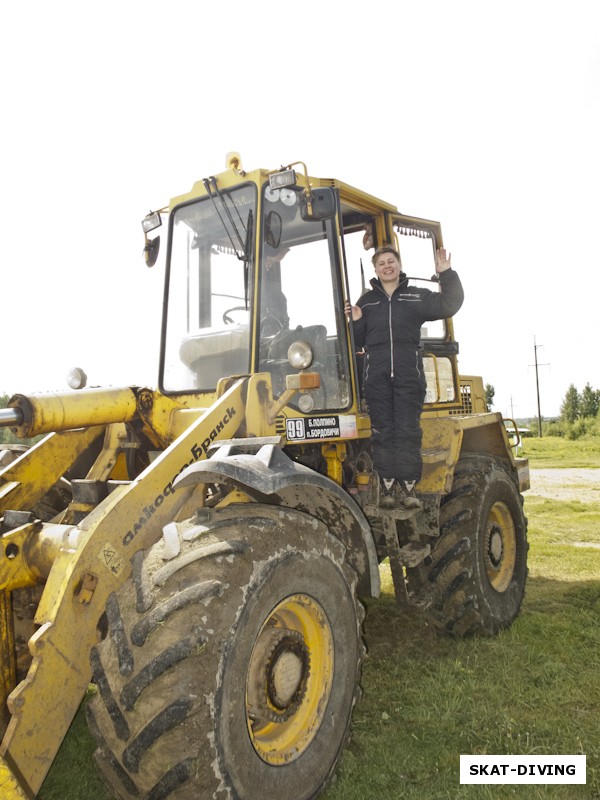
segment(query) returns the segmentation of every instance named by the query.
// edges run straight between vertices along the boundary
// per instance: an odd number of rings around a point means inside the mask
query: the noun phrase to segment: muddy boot
[[[416,497],[414,488],[416,481],[397,481],[396,498],[396,504],[405,508],[421,508],[423,503]]]
[[[397,483],[395,479],[380,478],[379,487],[379,507],[383,509],[394,509],[397,503],[396,496],[396,489]]]

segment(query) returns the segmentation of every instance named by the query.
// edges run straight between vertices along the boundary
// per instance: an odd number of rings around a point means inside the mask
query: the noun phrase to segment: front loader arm
[[[0,472],[0,517],[8,509],[16,510],[31,509],[67,471],[81,454],[105,431],[102,425],[60,433],[52,433],[33,446],[19,458]]]
[[[132,559],[135,553],[150,546],[160,537],[163,526],[174,519],[195,490],[194,486],[174,492],[173,482],[185,467],[204,457],[215,438],[232,438],[245,417],[245,379],[239,379],[133,482],[116,490],[81,522],[77,530],[78,540],[74,551],[65,543],[51,569],[35,620],[41,626],[29,643],[33,661],[27,676],[10,695],[8,703],[12,716],[0,749],[0,787],[15,779],[5,770],[8,766],[28,796],[36,796],[91,680],[90,653],[98,639],[97,626],[109,596],[125,582],[132,572]],[[42,719],[52,719],[52,727],[42,723]]]

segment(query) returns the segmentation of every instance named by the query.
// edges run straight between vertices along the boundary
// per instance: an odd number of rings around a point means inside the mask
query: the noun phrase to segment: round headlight
[[[67,372],[67,383],[70,388],[74,390],[82,389],[86,386],[87,380],[87,376],[85,372],[80,367],[76,367]]]
[[[298,401],[298,406],[300,410],[304,413],[309,413],[314,409],[315,403],[314,397],[310,394],[306,393],[299,396]]]
[[[296,192],[289,188],[285,188],[280,190],[280,198],[284,205],[291,207],[297,203],[297,196]]]
[[[288,353],[288,360],[291,366],[297,369],[306,369],[312,364],[313,358],[313,352],[309,343],[304,341],[296,341],[289,346]]]

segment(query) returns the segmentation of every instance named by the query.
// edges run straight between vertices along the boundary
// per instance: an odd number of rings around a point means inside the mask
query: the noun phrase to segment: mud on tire
[[[91,655],[97,692],[88,706],[88,722],[98,744],[96,760],[111,789],[121,798],[239,798],[245,800],[285,797],[307,800],[317,795],[330,778],[348,734],[352,709],[359,692],[358,680],[364,650],[360,633],[363,611],[355,598],[356,575],[346,563],[344,546],[313,517],[291,510],[255,504],[201,512],[192,520],[166,526],[164,539],[146,553],[136,556],[133,579],[109,599],[106,611],[107,634]]]
[[[492,635],[511,624],[519,612],[524,594],[527,571],[527,523],[523,510],[523,499],[513,478],[494,460],[485,456],[465,456],[457,464],[452,490],[442,501],[440,513],[440,537],[432,545],[431,557],[427,564],[407,573],[409,589],[417,594],[429,596],[428,614],[437,626],[452,634],[463,637],[475,634]]]

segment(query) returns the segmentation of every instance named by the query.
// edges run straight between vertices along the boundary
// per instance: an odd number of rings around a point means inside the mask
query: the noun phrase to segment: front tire
[[[359,693],[358,683],[363,651],[360,628],[363,612],[355,597],[356,576],[345,561],[345,547],[316,519],[292,510],[254,504],[201,512],[197,519],[167,526],[167,537],[138,559],[134,576],[107,605],[108,634],[91,655],[98,693],[88,706],[90,726],[98,742],[97,760],[108,783],[121,798],[237,798],[244,800],[284,797],[308,800],[320,793],[332,774],[348,734],[352,709]]]

